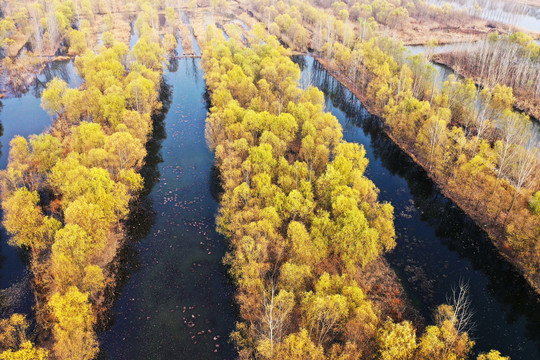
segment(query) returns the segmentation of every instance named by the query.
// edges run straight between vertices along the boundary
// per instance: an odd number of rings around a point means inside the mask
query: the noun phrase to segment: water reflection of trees
[[[190,62],[190,66],[186,66],[185,68],[186,70],[186,74],[191,77],[195,80],[195,84],[197,85],[199,84],[200,76],[199,63],[200,59],[194,58],[190,58],[192,59],[188,59],[184,60]]]
[[[72,60],[67,60],[65,61],[51,61],[44,64],[42,70],[38,70],[41,65],[28,69],[28,74],[31,81],[14,84],[8,81],[4,81],[5,90],[10,96],[21,97],[30,92],[35,98],[40,98],[43,91],[46,87],[48,82],[56,76],[67,83],[72,87],[78,86],[82,81],[74,69],[73,62]]]
[[[538,297],[519,273],[498,253],[485,232],[476,225],[473,220],[450,200],[444,196],[422,168],[416,164],[382,131],[380,119],[370,114],[356,97],[329,74],[316,60],[312,67],[311,81],[331,99],[332,105],[345,113],[347,122],[344,127],[352,126],[359,128],[370,137],[370,144],[375,158],[380,160],[386,170],[406,180],[414,205],[422,220],[434,229],[436,237],[445,247],[470,261],[474,270],[484,275],[487,279],[487,286],[483,291],[487,296],[491,296],[509,308],[505,315],[508,323],[516,322],[522,315],[526,320],[527,336],[535,342],[540,350],[540,317]],[[407,262],[403,260],[407,257],[424,256],[420,254],[410,253],[406,246],[397,249],[387,257],[400,274]],[[445,294],[436,291],[436,296],[427,300],[425,294],[418,294],[425,309],[421,309],[423,313],[429,312],[438,304],[445,301]],[[432,274],[444,283],[444,269],[441,265],[439,274]],[[423,266],[423,259],[416,259],[415,264]],[[381,191],[385,187],[384,183],[377,184]],[[305,59],[303,63],[296,61],[306,70]],[[493,321],[493,319],[484,319],[481,321]],[[400,227],[396,221],[396,231]],[[475,300],[485,302],[484,298]],[[470,284],[474,287],[482,284]],[[406,277],[403,282],[407,282]]]
[[[32,88],[32,93],[36,98],[40,98],[43,91],[46,87],[48,82],[50,81],[55,77],[56,77],[66,82],[71,87],[76,87],[80,81],[80,79],[77,74],[74,70],[74,66],[71,59],[68,61],[55,61],[47,63],[39,76],[36,76],[34,84]]]
[[[168,71],[171,73],[178,71],[179,67],[179,61],[177,57],[175,56],[170,56],[169,58]]]
[[[214,165],[210,169],[210,193],[212,197],[215,201],[219,203],[223,194],[223,190],[221,181],[219,168]],[[205,88],[205,92],[203,94],[203,98],[206,110],[208,112],[210,108],[211,102],[210,95],[207,88]]]

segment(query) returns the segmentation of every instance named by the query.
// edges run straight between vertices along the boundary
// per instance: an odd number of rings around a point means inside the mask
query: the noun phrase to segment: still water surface
[[[177,359],[185,357],[192,359],[234,359],[233,347],[228,340],[235,323],[232,295],[233,291],[221,262],[226,249],[226,240],[215,231],[215,218],[218,207],[215,195],[217,181],[213,172],[213,155],[205,145],[204,130],[208,104],[205,95],[205,85],[198,59],[180,59],[165,76],[170,106],[163,119],[155,121],[154,139],[149,145],[149,155],[144,172],[147,195],[142,197],[140,210],[134,213],[130,221],[130,244],[119,256],[125,270],[123,287],[118,288],[119,297],[112,311],[110,328],[101,334],[102,359]]]

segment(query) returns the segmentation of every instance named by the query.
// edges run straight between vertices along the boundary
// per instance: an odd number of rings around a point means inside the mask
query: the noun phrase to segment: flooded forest
[[[540,0],[52,0],[0,0],[0,360],[238,359],[243,360],[540,360]]]

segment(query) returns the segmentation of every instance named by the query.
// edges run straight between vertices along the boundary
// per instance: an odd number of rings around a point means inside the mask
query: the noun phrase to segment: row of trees
[[[501,0],[450,0],[451,3],[454,3],[466,11],[472,16],[478,17],[507,24],[513,26],[521,26],[520,21],[523,21],[523,15],[526,15],[532,12],[534,8],[532,5],[528,5],[526,1],[520,2],[521,1],[512,2]]]
[[[151,114],[161,106],[158,100],[164,56],[159,34],[144,20],[139,23],[140,39],[130,53],[125,44],[112,41],[97,52],[88,51],[76,59],[76,67],[85,81],[81,89],[71,89],[61,80],[55,79],[49,83],[42,97],[42,105],[56,120],[51,131],[29,138],[15,137],[11,142],[8,166],[2,177],[4,225],[12,236],[11,243],[31,250],[31,264],[37,301],[37,319],[41,342],[49,344],[46,349],[35,349],[26,339],[23,327],[15,324],[16,317],[9,320],[10,325],[18,328],[17,340],[3,345],[1,359],[42,359],[50,356],[57,359],[93,359],[98,351],[98,344],[94,329],[97,313],[101,311],[106,286],[114,286],[114,279],[108,267],[122,241],[122,220],[128,215],[130,202],[142,187],[143,180],[139,173],[146,153],[145,144],[152,130]],[[142,11],[139,17],[146,20],[148,11]]]
[[[538,174],[540,170],[538,135],[527,116],[512,111],[515,101],[512,89],[502,84],[493,84],[482,91],[475,86],[474,81],[450,78],[440,91],[435,81],[435,70],[422,55],[410,56],[400,42],[378,34],[375,27],[365,22],[356,32],[351,22],[343,22],[329,13],[320,16],[331,20],[306,27],[316,40],[316,33],[331,34],[323,44],[313,41],[323,63],[343,82],[362,99],[372,112],[383,117],[393,137],[428,170],[434,179],[469,213],[490,232],[500,249],[508,254],[536,286],[540,286],[540,218],[536,210],[540,187]],[[316,8],[312,6],[312,11],[301,11],[305,23],[309,25]],[[521,42],[521,34],[510,36],[508,41]],[[293,0],[286,6],[293,8],[298,4]],[[531,75],[524,72],[520,78],[525,79]],[[527,41],[528,50],[536,48]],[[343,24],[337,32],[335,24]],[[534,56],[533,52],[523,50],[530,56]]]
[[[18,29],[23,29],[27,32],[32,32],[32,40],[34,53],[40,55],[45,53],[51,55],[55,52],[61,40],[67,49],[66,52],[70,55],[82,55],[86,49],[97,41],[96,30],[100,33],[101,43],[106,45],[111,43],[117,30],[118,12],[111,11],[119,6],[113,1],[108,2],[93,0],[58,0],[49,6],[57,14],[61,8],[59,17],[64,14],[63,18],[53,24],[62,24],[56,30],[50,29],[45,30],[40,28],[29,27],[24,24],[15,23]],[[179,23],[176,11],[170,6],[165,7],[165,2],[157,2],[153,5],[141,0],[135,3],[125,4],[121,11],[134,13],[140,8],[144,14],[144,19],[138,19],[135,27],[138,31],[141,24],[145,23],[156,31],[164,30],[164,44],[169,52],[176,47],[175,29]],[[39,36],[50,38],[48,34],[55,32],[55,41],[49,45],[56,45],[45,50],[40,44],[44,42]],[[158,10],[165,8],[164,13],[166,21],[163,29],[160,29]],[[21,13],[25,13],[25,9],[21,9]],[[118,15],[123,19],[127,16]],[[44,22],[40,20],[39,24]]]
[[[337,36],[343,38],[348,42],[358,35],[363,36],[366,31],[366,26],[384,31],[405,29],[412,33],[419,32],[419,37],[426,36],[420,32],[427,28],[416,29],[412,23],[423,23],[429,21],[433,23],[433,27],[455,27],[459,25],[467,26],[471,18],[466,14],[453,8],[448,4],[441,6],[429,5],[425,0],[379,0],[327,1],[321,0],[309,2],[308,1],[290,0],[284,1],[256,0],[246,2],[246,6],[250,8],[256,17],[265,24],[270,33],[277,36],[296,50],[303,51],[308,48],[316,49]],[[402,31],[395,34],[404,35]]]
[[[392,205],[377,202],[377,188],[363,175],[368,164],[363,147],[343,140],[341,127],[335,117],[324,111],[324,95],[314,87],[302,91],[299,86],[299,69],[289,58],[290,53],[279,45],[276,37],[266,36],[258,26],[254,31],[248,48],[233,38],[226,43],[220,36],[208,36],[203,48],[203,63],[212,104],[206,127],[207,142],[215,154],[223,188],[218,219],[218,230],[229,239],[230,249],[225,259],[237,288],[236,295],[240,318],[233,336],[242,358],[283,359],[343,359],[379,357],[385,359],[465,359],[473,344],[461,323],[464,318],[459,303],[438,308],[436,324],[428,327],[420,338],[409,321],[398,323],[384,317],[358,284],[359,271],[395,246]],[[496,351],[489,358],[504,359]]]
[[[81,33],[85,35],[89,40],[95,30],[97,24],[102,23],[103,29],[97,30],[109,31],[114,26],[112,14],[119,11],[136,12],[145,2],[141,0],[127,3],[116,0],[57,0],[46,2],[33,0],[25,1],[7,0],[0,3],[3,18],[0,22],[0,48],[5,51],[10,44],[15,43],[16,47],[13,51],[18,51],[27,41],[31,42],[33,51],[39,55],[51,55],[55,53],[61,41],[64,40],[80,42]],[[159,1],[156,6],[164,7]],[[11,53],[7,55],[13,56],[17,54]]]
[[[70,30],[80,19],[82,11],[86,15],[92,12],[89,1],[84,7],[77,1],[56,0],[51,2],[32,1],[30,2],[5,2],[3,9],[4,16],[0,43],[5,51],[10,43],[16,43],[17,47],[16,51],[23,46],[26,41],[30,41],[35,53],[42,55],[50,55],[55,53],[61,40],[68,35]],[[16,53],[11,53],[10,55],[16,55]]]
[[[528,35],[519,32],[508,35],[500,35],[494,33],[484,40],[462,46],[450,53],[440,55],[441,60],[453,68],[459,73],[474,77],[476,81],[489,88],[493,88],[497,84],[503,84],[512,88],[520,106],[533,116],[540,117],[540,46]]]

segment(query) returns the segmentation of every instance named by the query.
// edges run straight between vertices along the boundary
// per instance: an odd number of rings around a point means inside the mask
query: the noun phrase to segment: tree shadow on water
[[[152,116],[153,128],[152,137],[146,144],[147,154],[145,158],[145,164],[140,173],[144,181],[144,186],[139,195],[131,204],[130,214],[124,224],[125,228],[125,236],[124,243],[109,266],[109,270],[115,279],[115,285],[107,288],[105,295],[106,300],[105,311],[98,321],[98,331],[102,332],[110,329],[114,323],[113,305],[122,294],[122,290],[133,274],[140,269],[139,252],[138,245],[140,241],[149,235],[156,220],[156,214],[153,208],[153,201],[151,197],[152,190],[159,181],[161,176],[159,166],[163,161],[161,150],[163,142],[167,137],[164,120],[171,104],[172,91],[170,86],[163,80],[160,91],[160,99],[163,108]],[[100,354],[99,358],[105,358],[105,354]]]

